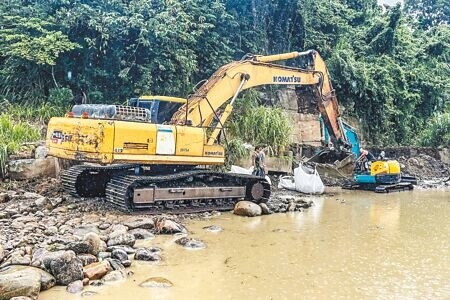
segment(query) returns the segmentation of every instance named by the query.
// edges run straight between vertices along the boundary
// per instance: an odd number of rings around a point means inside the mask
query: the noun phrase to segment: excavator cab
[[[156,124],[165,124],[170,122],[172,116],[187,100],[183,98],[172,97],[162,96],[142,96],[138,98],[132,98],[128,100],[127,104],[131,107],[136,107],[145,109],[150,112],[150,122]]]

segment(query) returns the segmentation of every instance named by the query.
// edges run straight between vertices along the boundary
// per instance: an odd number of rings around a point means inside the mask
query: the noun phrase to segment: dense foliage
[[[7,100],[12,103],[38,103],[47,102],[55,106],[65,106],[69,101],[106,102],[122,102],[129,97],[144,94],[156,94],[184,96],[190,93],[196,82],[207,77],[219,66],[250,52],[266,54],[316,48],[327,61],[338,98],[345,109],[344,114],[358,117],[363,125],[367,137],[375,144],[396,144],[427,143],[421,133],[450,106],[450,51],[449,4],[448,0],[406,0],[404,7],[379,7],[375,0],[272,0],[177,0],[51,0],[9,0],[0,2],[0,100]]]

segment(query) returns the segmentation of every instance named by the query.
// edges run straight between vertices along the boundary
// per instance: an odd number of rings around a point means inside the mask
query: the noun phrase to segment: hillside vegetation
[[[11,0],[0,2],[0,99],[21,107],[33,105],[56,107],[65,107],[73,101],[79,102],[83,99],[91,103],[123,102],[127,98],[144,94],[159,94],[186,97],[197,82],[208,77],[221,65],[240,58],[247,53],[270,54],[316,48],[327,61],[338,98],[345,109],[344,115],[358,117],[370,142],[379,145],[413,144],[432,145],[448,143],[450,88],[450,8],[447,0],[406,0],[404,6],[384,8],[377,5],[376,0],[277,0],[273,1],[257,0],[246,1],[230,0],[93,0],[89,1],[75,0],[32,1]]]

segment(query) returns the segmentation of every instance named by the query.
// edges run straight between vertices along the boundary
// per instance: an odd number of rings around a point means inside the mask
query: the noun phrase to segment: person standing
[[[252,161],[254,169],[253,170],[252,174],[256,176],[265,177],[265,166],[266,168],[265,161],[265,155],[261,146],[257,146],[255,149],[255,152],[252,157]]]

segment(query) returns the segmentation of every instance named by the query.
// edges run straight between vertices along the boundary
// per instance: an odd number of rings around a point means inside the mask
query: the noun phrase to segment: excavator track
[[[61,175],[61,179],[64,190],[72,196],[81,197],[104,197],[105,195],[106,184],[113,175],[125,173],[135,165],[129,164],[122,164],[120,165],[101,166],[81,165],[76,165],[63,172]]]
[[[384,193],[397,192],[413,190],[414,188],[413,184],[410,182],[401,182],[393,184],[375,184],[361,183],[357,183],[351,182],[353,183],[348,183],[343,185],[342,187],[343,189],[354,190],[362,190],[373,191],[377,193]]]
[[[62,174],[62,181],[65,190],[72,195],[80,197],[105,197],[106,202],[118,209],[126,212],[141,211],[152,214],[169,213],[174,214],[200,212],[216,210],[231,210],[237,202],[243,198],[259,203],[268,201],[270,196],[270,184],[263,178],[251,175],[223,173],[204,169],[197,169],[168,174],[135,175],[132,171],[133,165],[91,166],[82,165],[73,167]]]

